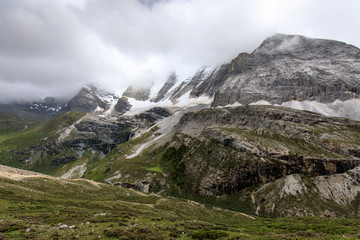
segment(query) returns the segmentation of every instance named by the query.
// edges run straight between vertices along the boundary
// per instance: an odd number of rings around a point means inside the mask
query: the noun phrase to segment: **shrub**
[[[184,185],[185,171],[185,165],[183,161],[183,157],[186,153],[188,151],[188,147],[184,145],[181,145],[178,149],[171,147],[167,149],[161,158],[161,160],[160,165],[164,168],[166,172],[168,172],[173,182],[177,185],[181,187]]]
[[[227,237],[228,235],[228,233],[219,231],[205,231],[202,230],[195,232],[191,234],[191,236],[192,238],[201,240],[206,239],[218,239],[223,237]]]

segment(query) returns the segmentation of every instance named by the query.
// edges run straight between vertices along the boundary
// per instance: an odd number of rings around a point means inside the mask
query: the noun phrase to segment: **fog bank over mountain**
[[[124,0],[120,1],[102,0],[63,0],[59,1],[33,0],[0,1],[0,102],[27,100],[34,100],[46,96],[69,97],[75,94],[83,85],[91,83],[102,86],[102,88],[120,93],[129,85],[154,85],[159,87],[174,70],[181,81],[191,75],[201,66],[220,64],[233,58],[240,52],[252,52],[267,37],[277,32],[306,35],[310,37],[334,39],[360,46],[360,31],[357,26],[360,18],[356,11],[360,8],[359,1],[291,1],[279,0],[267,1],[263,0],[249,1],[227,0],[222,1],[210,0],[168,0],[148,1]]]

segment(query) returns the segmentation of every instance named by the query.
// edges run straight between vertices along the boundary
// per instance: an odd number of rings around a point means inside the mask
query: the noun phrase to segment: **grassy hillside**
[[[28,120],[20,118],[14,115],[4,114],[0,113],[0,137],[8,134],[11,133],[30,127],[38,122],[34,120]]]
[[[168,145],[155,149],[151,146],[150,146],[142,151],[138,156],[131,158],[126,158],[133,153],[144,144],[153,136],[157,129],[157,127],[153,127],[147,132],[138,137],[130,139],[129,141],[118,145],[105,157],[100,161],[89,161],[87,165],[87,170],[85,173],[86,178],[101,182],[105,180],[106,178],[117,175],[118,171],[124,177],[113,179],[119,181],[134,182],[145,179],[147,176],[159,173],[157,177],[161,177],[162,168],[160,168],[160,159],[167,146]]]
[[[69,112],[46,122],[30,122],[16,118],[1,118],[0,128],[9,130],[0,133],[0,163],[10,166],[34,170],[41,172],[50,173],[55,170],[49,164],[52,159],[51,154],[47,154],[46,150],[47,150],[46,146],[53,145],[57,139],[59,130],[69,126],[84,115],[85,113]],[[67,157],[75,154],[75,153],[67,151],[62,154]],[[35,161],[31,161],[31,165],[26,163],[31,159]],[[27,128],[22,127],[26,123]]]
[[[313,239],[317,238],[326,239],[357,239],[360,235],[360,220],[354,220],[319,218],[284,218],[272,219],[247,216],[237,212],[219,209],[189,201],[172,198],[163,198],[153,194],[147,195],[139,192],[110,185],[96,183],[85,180],[66,180],[38,177],[34,178],[28,177],[18,181],[0,177],[0,238],[5,239],[176,239]]]

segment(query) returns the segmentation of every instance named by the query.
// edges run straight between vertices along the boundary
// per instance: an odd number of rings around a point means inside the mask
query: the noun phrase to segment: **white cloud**
[[[23,99],[35,99],[46,95],[69,96],[86,83],[96,83],[108,90],[117,91],[125,88],[128,84],[147,85],[160,85],[171,72],[175,70],[182,80],[203,65],[216,64],[229,60],[242,51],[251,52],[259,45],[264,38],[277,32],[304,35],[311,37],[337,39],[360,47],[360,31],[357,25],[360,21],[360,16],[357,12],[360,7],[360,2],[353,0],[334,1],[286,0],[254,0],[250,1],[240,0],[138,0],[61,0],[55,1],[39,0],[0,1],[0,101]]]

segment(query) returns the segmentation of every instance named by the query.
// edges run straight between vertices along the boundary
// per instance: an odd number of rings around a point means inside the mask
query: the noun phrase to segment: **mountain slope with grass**
[[[359,122],[341,118],[329,118],[316,113],[300,111],[281,107],[263,106],[247,106],[243,107],[218,109],[206,109],[196,112],[185,113],[173,130],[162,135],[162,125],[158,124],[147,132],[117,146],[100,162],[87,169],[84,176],[92,179],[139,190],[208,201],[226,205],[226,202],[231,202],[231,209],[244,211],[253,214],[280,216],[317,216],[358,217],[359,207],[360,173],[357,167],[360,165]],[[292,204],[291,198],[307,199],[297,204],[295,209],[288,209]],[[323,202],[323,207],[312,206],[311,201]],[[334,183],[337,187],[331,187]],[[293,189],[288,191],[284,188]]]
[[[205,205],[192,201],[173,198],[166,198],[153,194],[145,194],[132,190],[82,179],[74,180],[66,180],[0,166],[0,238],[5,239],[115,239],[175,239],[257,239],[312,238],[337,239],[341,237],[347,237],[347,239],[356,239],[359,235],[360,220],[354,220],[319,218],[279,218],[275,220],[261,217],[255,217],[237,212],[222,209],[209,205]]]

